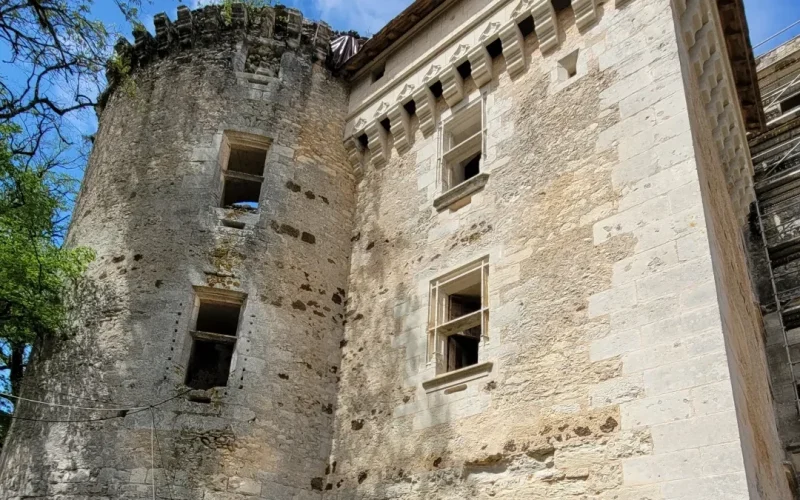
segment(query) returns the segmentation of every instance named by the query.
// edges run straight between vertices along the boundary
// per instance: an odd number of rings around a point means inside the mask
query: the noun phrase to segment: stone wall
[[[551,31],[539,22],[521,46],[522,55],[505,53],[458,86],[441,79],[444,92],[431,111],[412,117],[399,146],[392,114],[390,135],[366,124],[369,143],[362,160],[365,172],[359,191],[340,391],[329,487],[341,498],[526,498],[703,499],[788,498],[763,398],[744,403],[739,389],[764,390],[763,356],[743,353],[756,318],[753,303],[735,296],[748,284],[733,230],[739,230],[748,186],[737,185],[740,168],[721,180],[723,199],[704,202],[698,169],[707,165],[695,151],[678,44],[672,9],[666,2],[641,0],[597,5],[596,21],[565,9]],[[427,340],[430,280],[488,255],[489,323],[479,354],[480,369],[449,379],[437,372]],[[450,208],[438,212],[433,205],[442,193],[439,157],[441,123],[481,98],[486,105],[485,186]],[[561,64],[578,49],[574,76],[563,80]],[[403,101],[402,85],[387,84],[388,102]],[[710,244],[732,244],[712,260]],[[721,218],[719,228],[705,229],[708,214]],[[718,293],[715,277],[734,288]],[[739,418],[755,428],[740,434]],[[460,41],[436,50],[449,55]],[[425,68],[427,63],[415,60],[411,68]],[[372,95],[368,102],[381,103],[382,95]]]
[[[174,46],[161,57],[154,50],[134,65],[132,94],[123,86],[111,94],[104,111],[69,237],[70,244],[90,246],[98,253],[77,299],[78,333],[51,346],[39,346],[22,394],[27,398],[83,407],[145,407],[145,411],[91,411],[21,404],[18,417],[51,420],[112,419],[93,422],[59,423],[15,421],[2,460],[0,497],[75,498],[320,498],[330,447],[354,209],[354,181],[341,141],[346,108],[347,88],[313,57],[314,46],[295,38],[267,37],[252,24],[246,38],[224,30],[208,48],[197,38],[194,46]],[[194,285],[246,293],[229,381],[225,388],[186,393],[185,374],[192,343]],[[259,211],[220,209],[224,137],[238,134],[264,137],[269,145]],[[275,74],[243,72],[253,46],[269,48],[274,58],[260,58]],[[151,411],[146,406],[168,400]]]
[[[681,58],[694,140],[694,147],[709,241],[703,244],[702,253],[710,255],[714,274],[727,356],[737,415],[750,498],[791,498],[782,463],[785,458],[777,433],[765,354],[765,338],[760,309],[751,284],[742,234],[746,226],[739,214],[729,177],[731,164],[748,164],[747,170],[753,172],[743,139],[736,138],[744,135],[744,126],[739,114],[721,30],[718,26],[715,9],[709,7],[710,2],[695,0],[685,2],[685,8],[676,2],[676,24],[680,33]],[[733,139],[719,138],[719,128],[729,132]],[[702,26],[692,20],[703,19]]]

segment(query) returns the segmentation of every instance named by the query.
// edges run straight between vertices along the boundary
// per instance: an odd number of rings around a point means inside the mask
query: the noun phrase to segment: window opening
[[[436,363],[438,373],[457,370],[479,363],[479,348],[487,336],[488,320],[488,259],[484,258],[435,280],[431,281],[428,344],[429,361]]]
[[[377,68],[373,69],[372,74],[371,72],[372,83],[374,83],[380,80],[385,74],[385,63],[381,63]]]
[[[518,27],[523,37],[527,37],[535,32],[535,25],[534,20],[532,16],[529,16],[524,19],[518,23]]]
[[[388,132],[392,131],[391,130],[391,123],[389,118],[388,117],[384,119],[380,122],[380,123],[384,129]]]
[[[231,208],[258,209],[264,172],[269,141],[263,137],[251,136],[247,134],[234,133],[225,135],[223,146],[223,184],[221,206]]]
[[[503,53],[502,42],[499,37],[489,44],[486,48],[492,59],[499,57]]]
[[[782,114],[794,109],[800,106],[800,93],[797,94],[786,99],[781,102],[780,106]]]
[[[576,50],[563,58],[558,63],[558,77],[559,81],[565,81],[576,75],[579,50]]]
[[[452,116],[450,120],[444,125],[443,134],[443,153],[442,157],[443,169],[443,190],[448,190],[480,174],[483,154],[483,135],[482,104],[478,103]]]
[[[366,133],[362,133],[358,138],[359,143],[363,149],[367,149],[369,145],[369,141],[368,137]]]
[[[236,336],[238,326],[241,304],[206,302],[201,299],[197,317],[195,330],[199,331],[231,336]]]
[[[223,387],[227,385],[232,360],[238,334],[238,328],[245,294],[223,290],[196,288],[194,327],[191,332],[192,340],[192,348],[186,372],[185,384],[192,389],[206,390],[216,387]]]

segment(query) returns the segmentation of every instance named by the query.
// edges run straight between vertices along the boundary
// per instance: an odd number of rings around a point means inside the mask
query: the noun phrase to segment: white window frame
[[[481,92],[474,98],[455,109],[449,117],[440,121],[437,161],[437,173],[441,193],[445,193],[468,181],[463,181],[457,184],[452,184],[452,163],[467,159],[475,152],[474,147],[479,146],[481,155],[480,164],[480,173],[486,172],[487,142],[486,93]],[[459,124],[458,120],[473,112],[476,106],[480,109],[476,112],[480,115],[480,131],[465,139],[452,147],[449,143],[450,134],[447,130]]]
[[[489,274],[489,256],[484,256],[467,264],[434,279],[430,282],[429,303],[429,317],[427,335],[427,362],[436,366],[436,375],[448,372],[447,361],[444,357],[447,350],[447,340],[450,335],[478,325],[481,329],[481,336],[478,353],[478,365],[482,362],[488,340],[489,310],[488,282]],[[457,280],[475,272],[480,272],[481,308],[473,312],[452,320],[445,320],[448,313],[448,298],[451,294],[444,293],[443,288]]]

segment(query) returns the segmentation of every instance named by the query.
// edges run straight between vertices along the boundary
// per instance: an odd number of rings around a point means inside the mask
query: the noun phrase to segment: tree
[[[44,143],[43,138],[55,133],[63,142],[69,138],[63,131],[63,118],[70,113],[95,106],[98,94],[105,84],[103,70],[112,53],[115,34],[103,23],[90,17],[93,0],[0,0],[0,52],[8,58],[3,61],[5,69],[0,72],[0,124],[14,123],[22,127],[20,134],[26,137],[24,143],[35,150],[14,152],[34,155]],[[141,0],[113,0],[129,22],[135,23]]]
[[[12,395],[18,395],[28,353],[34,343],[43,339],[67,331],[64,297],[69,287],[79,279],[94,256],[93,252],[85,248],[68,248],[63,244],[68,217],[67,212],[78,184],[75,179],[54,169],[53,165],[61,165],[57,158],[47,161],[13,153],[10,146],[21,129],[12,125],[0,125],[0,373],[5,374]],[[0,410],[8,413],[10,404]]]

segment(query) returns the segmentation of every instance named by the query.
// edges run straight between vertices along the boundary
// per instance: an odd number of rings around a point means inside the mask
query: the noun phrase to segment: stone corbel
[[[290,46],[294,48],[299,46],[301,39],[303,19],[303,16],[300,10],[292,8],[288,8],[286,11],[286,29],[288,34],[287,41]]]
[[[464,97],[463,84],[463,80],[455,65],[450,65],[440,74],[440,81],[442,85],[442,96],[450,107],[454,106],[460,102]]]
[[[539,41],[540,50],[544,53],[554,49],[558,44],[558,37],[555,11],[550,0],[536,0],[531,7],[531,13],[534,19],[535,32]]]
[[[521,33],[515,22],[500,31],[499,35],[503,49],[503,55],[505,59],[507,71],[512,78],[524,70],[526,65],[523,48],[524,41]]]
[[[154,16],[153,21],[155,27],[157,47],[160,53],[168,50],[172,42],[173,37],[175,37],[176,31],[168,17],[165,13],[159,13]]]
[[[436,105],[434,96],[428,85],[422,85],[413,95],[416,108],[416,112],[419,122],[419,128],[423,135],[427,137],[435,131],[436,123],[435,112],[436,114]]]
[[[360,180],[363,175],[363,152],[355,135],[344,140],[344,146],[347,152],[349,162],[353,168],[354,174],[357,180]]]
[[[329,25],[320,21],[317,27],[313,43],[314,45],[314,52],[316,60],[326,61],[328,55],[332,34],[332,30]]]
[[[492,59],[485,46],[481,44],[468,53],[467,57],[470,63],[471,71],[471,75],[477,87],[480,88],[492,80]]]
[[[388,112],[388,117],[390,121],[390,126],[394,141],[395,148],[399,154],[403,154],[410,146],[411,133],[410,118],[408,113],[402,103],[397,103]]]
[[[231,6],[231,25],[236,29],[241,29],[243,30],[247,28],[248,24],[247,8],[243,3],[239,2],[234,2]]]
[[[387,132],[379,120],[374,120],[367,126],[366,131],[372,164],[376,167],[380,167],[384,165],[388,162],[388,149]]]
[[[177,9],[177,16],[176,27],[180,44],[185,47],[192,47],[194,36],[193,21],[193,17],[190,9],[183,5],[179,5]]]
[[[577,26],[579,30],[583,30],[594,22],[597,18],[597,9],[596,0],[572,0],[572,6]]]

